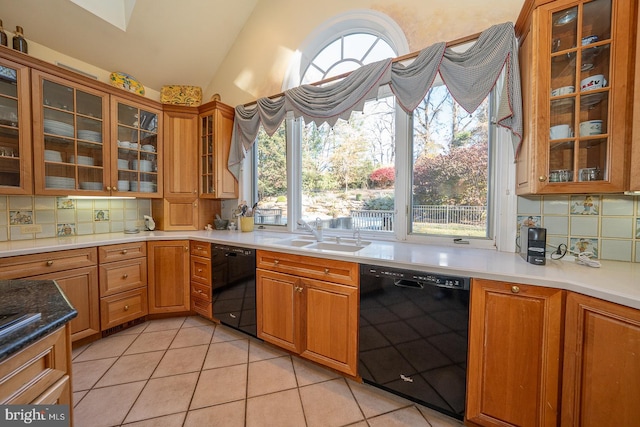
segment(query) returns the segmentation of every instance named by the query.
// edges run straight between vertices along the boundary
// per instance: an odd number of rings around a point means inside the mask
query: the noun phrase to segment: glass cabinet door
[[[108,112],[107,95],[91,89],[73,85],[68,81],[34,72],[34,81],[38,89],[34,97],[37,110],[34,116],[41,120],[41,125],[34,138],[34,162],[36,169],[36,193],[61,195],[72,194],[104,194],[107,190],[109,176],[108,149],[103,142],[108,139],[108,128],[104,122]]]
[[[550,91],[549,168],[548,175],[550,183],[601,181],[608,179],[612,141],[609,134],[610,112],[609,103],[611,82],[612,22],[612,0],[595,0],[579,4],[573,7],[553,13],[551,25]]]
[[[32,194],[31,165],[31,141],[30,135],[31,119],[29,113],[28,86],[28,71],[27,67],[0,59],[0,194]]]
[[[142,107],[120,100],[115,100],[115,113],[117,117],[116,134],[117,158],[115,159],[117,171],[117,182],[112,183],[114,191],[121,193],[126,192],[148,197],[156,196],[161,193],[159,168],[161,168],[161,159],[159,158],[161,150],[158,134],[160,111]]]
[[[215,155],[214,148],[214,126],[213,115],[209,115],[201,116],[200,144],[201,164],[200,166],[201,170],[201,193],[209,195],[215,195],[215,172],[214,167],[215,163],[214,159]]]

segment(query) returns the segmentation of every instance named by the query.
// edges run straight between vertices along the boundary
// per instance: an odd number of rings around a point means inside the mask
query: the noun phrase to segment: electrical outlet
[[[22,225],[20,229],[22,234],[35,233],[41,233],[42,231],[42,226],[38,224],[34,224],[32,225]]]

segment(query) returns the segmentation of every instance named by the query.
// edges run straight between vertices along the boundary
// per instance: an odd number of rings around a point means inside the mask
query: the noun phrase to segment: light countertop
[[[158,231],[135,234],[114,233],[58,238],[0,242],[0,267],[4,257],[139,241],[190,239],[332,259],[442,273],[550,287],[564,289],[592,296],[631,307],[640,309],[640,263],[601,261],[602,267],[596,268],[576,264],[570,255],[558,261],[548,259],[545,266],[532,265],[524,261],[519,254],[464,247],[455,247],[372,240],[370,244],[356,252],[343,253],[334,251],[292,247],[283,245],[279,242],[296,234],[260,230],[246,233],[235,231],[203,231],[165,232]]]

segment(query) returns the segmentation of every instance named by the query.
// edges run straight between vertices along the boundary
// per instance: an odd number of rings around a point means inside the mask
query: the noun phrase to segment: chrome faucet
[[[356,228],[353,234],[354,239],[356,240],[356,244],[357,246],[361,246],[362,242],[361,238],[361,234],[359,228]]]
[[[302,219],[298,219],[298,224],[302,226],[305,229],[311,232],[319,243],[323,241],[322,224],[320,218],[316,218],[316,224],[315,229],[305,221]]]

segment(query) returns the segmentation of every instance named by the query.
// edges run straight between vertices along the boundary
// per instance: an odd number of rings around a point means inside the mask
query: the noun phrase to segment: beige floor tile
[[[74,409],[74,427],[104,427],[120,425],[143,388],[145,384],[145,381],[137,382],[91,390],[78,404]]]
[[[247,369],[245,364],[228,367],[201,371],[198,383],[189,409],[197,409],[209,406],[240,400],[246,399]]]
[[[127,423],[131,422],[168,415],[180,412],[185,412],[188,408],[190,401],[198,379],[198,373],[189,373],[170,377],[158,378],[149,380],[125,420]]]
[[[127,424],[123,424],[123,426],[130,427],[182,427],[185,418],[186,412],[183,412],[175,414],[160,417]]]
[[[96,387],[102,387],[149,379],[163,356],[165,351],[152,352],[121,356],[105,374],[96,385]],[[75,376],[75,363],[74,365],[74,378]]]
[[[253,427],[276,426],[281,427],[297,427],[306,426],[305,418],[297,389],[293,389],[247,399],[246,418],[246,427]]]
[[[82,352],[88,348],[90,344],[88,344],[75,348],[72,349],[72,360],[74,359],[82,353]]]
[[[282,357],[255,362],[249,364],[247,390],[247,396],[252,397],[285,390],[297,387],[296,380],[290,355]]]
[[[168,330],[179,329],[185,321],[186,317],[169,317],[171,318],[158,319],[148,322],[148,326],[144,330],[145,333],[150,332],[164,331]]]
[[[287,352],[272,345],[268,343],[260,341],[256,339],[250,339],[249,362],[254,362],[268,359],[280,357],[284,356],[289,354]]]
[[[214,328],[207,326],[195,327],[183,328],[179,330],[175,338],[171,344],[170,348],[177,348],[205,344],[210,344],[212,337]]]
[[[178,331],[178,329],[163,331],[147,332],[134,336],[127,336],[136,339],[127,350],[124,354],[132,354],[155,351],[164,350],[168,349]]]
[[[201,346],[185,347],[186,348],[171,349],[166,352],[152,376],[154,378],[187,373],[192,372],[199,372],[202,368],[205,357],[208,349],[208,345],[199,345]]]
[[[342,378],[303,387],[299,389],[302,402],[307,421],[307,426],[312,427],[318,426],[320,427],[341,426],[360,421],[364,419],[363,415],[358,406],[358,405],[344,379]]]
[[[415,407],[411,406],[403,409],[398,410],[375,417],[371,418],[367,420],[371,427],[432,427],[429,423]]]
[[[117,357],[123,354],[136,338],[136,336],[113,335],[113,336],[98,340],[90,344],[90,346],[75,358],[74,362],[99,359],[104,358]]]
[[[200,409],[189,411],[183,427],[245,427],[245,400],[239,400],[239,401],[218,405]]]
[[[89,391],[90,390],[86,390],[84,391],[74,391],[73,394],[73,406],[75,407]]]
[[[346,380],[353,393],[360,407],[366,418],[377,416],[385,413],[413,405],[413,403],[403,398],[367,384],[360,383],[350,380]]]
[[[248,335],[229,327],[222,325],[218,325],[215,329],[213,336],[212,343],[223,342],[241,339],[247,339]]]
[[[238,340],[210,344],[207,356],[205,360],[203,369],[210,369],[248,363],[248,356],[249,340],[246,339]]]
[[[214,330],[217,324],[209,320],[199,316],[190,316],[185,318],[185,320],[182,326],[182,328],[186,328],[200,326],[207,326],[212,327]]]
[[[87,390],[93,387],[104,374],[113,364],[118,358],[114,357],[112,358],[100,359],[82,362],[77,362],[73,363],[72,390],[76,391]]]
[[[120,335],[127,335],[138,334],[144,332],[147,327],[150,323],[149,322],[145,322],[140,324],[130,327],[118,332],[117,334]]]
[[[464,425],[462,421],[458,420],[426,407],[415,404],[417,408],[428,421],[432,427],[463,427]]]
[[[300,387],[324,381],[326,381],[340,377],[340,375],[328,369],[322,367],[312,362],[307,361],[299,357],[292,356],[292,359],[298,385]]]

